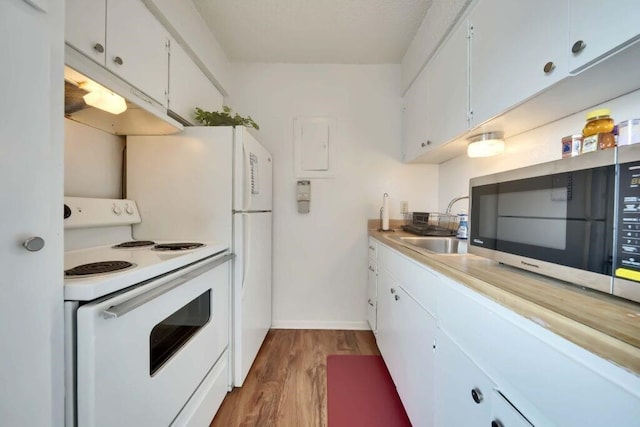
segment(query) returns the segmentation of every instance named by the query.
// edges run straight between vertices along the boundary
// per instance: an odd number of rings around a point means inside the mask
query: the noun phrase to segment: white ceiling
[[[400,63],[408,47],[434,0],[192,0],[231,61],[236,62],[321,63],[356,64]]]

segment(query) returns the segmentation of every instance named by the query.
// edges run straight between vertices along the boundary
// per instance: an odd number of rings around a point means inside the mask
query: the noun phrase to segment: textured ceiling
[[[433,0],[192,0],[231,61],[238,62],[321,63],[356,64],[399,63],[423,20]]]

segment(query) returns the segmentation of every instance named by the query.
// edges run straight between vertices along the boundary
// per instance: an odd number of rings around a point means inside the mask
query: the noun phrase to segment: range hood
[[[164,135],[176,133],[183,129],[182,124],[167,115],[167,109],[149,97],[71,47],[67,45],[65,49],[65,68],[64,72],[65,86],[65,117],[115,135]],[[88,92],[84,88],[94,82],[114,93],[124,97],[127,106],[126,111],[119,114],[112,114],[89,105],[85,102],[84,97]]]

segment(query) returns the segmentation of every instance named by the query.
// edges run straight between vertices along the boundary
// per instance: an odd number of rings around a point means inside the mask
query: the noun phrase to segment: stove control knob
[[[128,204],[126,204],[125,208],[125,212],[129,215],[133,215],[134,213],[134,211],[132,207]]]
[[[115,204],[114,204],[112,209],[113,213],[117,215],[121,215],[122,213],[122,209],[118,206]]]

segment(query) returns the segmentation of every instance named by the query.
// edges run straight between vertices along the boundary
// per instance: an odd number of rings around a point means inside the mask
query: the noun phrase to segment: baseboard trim
[[[352,322],[330,321],[289,321],[285,320],[277,321],[273,320],[271,328],[274,329],[314,329],[337,330],[369,330],[371,329],[369,325],[366,321],[362,322]]]

